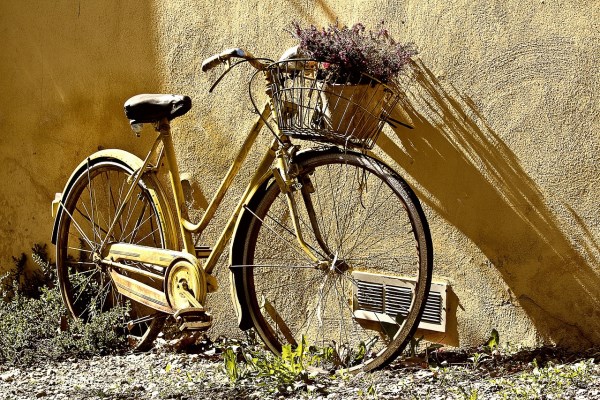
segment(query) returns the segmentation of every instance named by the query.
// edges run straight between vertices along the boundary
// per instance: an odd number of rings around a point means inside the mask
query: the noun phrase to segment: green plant
[[[56,267],[50,260],[48,253],[48,249],[46,244],[34,244],[31,255],[32,261],[41,269],[38,272],[38,277],[41,272],[40,285],[51,286],[55,283],[57,278],[56,271]]]
[[[52,287],[56,280],[55,266],[49,260],[47,252],[47,245],[43,244],[35,244],[32,249],[32,259],[39,268],[37,269],[28,268],[28,258],[24,252],[18,257],[12,257],[14,267],[0,276],[0,300],[9,300],[18,293],[27,297],[40,297],[42,287]]]
[[[124,348],[125,338],[112,328],[121,317],[121,311],[114,310],[96,315],[88,324],[78,320],[71,320],[66,331],[59,330],[59,322],[66,313],[59,291],[55,288],[41,288],[42,295],[38,298],[28,298],[18,293],[9,301],[0,303],[0,363],[29,364],[37,360],[50,359],[63,359],[69,357],[83,357],[98,354],[104,354],[119,348]]]
[[[477,389],[473,388],[464,388],[460,386],[457,386],[459,387],[453,391],[459,394],[462,399],[467,400],[478,400],[479,398],[479,393]]]
[[[38,272],[27,272],[27,257],[23,255],[15,260],[15,267],[3,275],[0,285],[2,296],[0,300],[0,364],[10,363],[20,365],[29,364],[38,360],[52,359],[56,360],[68,357],[85,357],[98,354],[103,354],[123,348],[125,344],[125,337],[113,328],[121,319],[127,308],[116,308],[106,313],[95,313],[89,323],[85,323],[80,320],[67,320],[67,311],[62,301],[61,293],[55,285],[56,277],[53,266],[47,255],[46,246],[36,245],[33,249],[32,258],[42,270]],[[69,323],[61,325],[61,321]]]
[[[223,354],[224,364],[225,371],[231,382],[236,382],[240,379],[243,374],[242,369],[239,365],[237,359],[237,355],[233,349],[230,347],[225,350]]]
[[[473,356],[468,358],[472,363],[471,365],[473,369],[475,369],[479,368],[482,363],[487,360],[491,358],[490,357],[489,355],[485,353],[481,353],[477,352],[479,353],[474,353]]]
[[[228,346],[223,353],[224,371],[232,383],[236,383],[245,379],[251,378],[259,386],[267,387],[273,392],[277,392],[281,394],[299,392],[324,392],[325,385],[319,382],[318,376],[325,377],[322,379],[335,379],[321,369],[313,367],[323,361],[324,354],[331,352],[319,350],[312,346],[308,347],[304,337],[300,344],[295,347],[288,345],[283,346],[281,356],[279,357],[263,350],[253,350],[245,349],[241,346]]]
[[[292,35],[300,41],[299,50],[304,54],[316,60],[327,63],[330,71],[338,76],[340,80],[356,83],[360,81],[363,72],[383,82],[387,82],[398,75],[404,67],[417,52],[413,44],[398,44],[390,35],[382,20],[377,32],[367,31],[364,25],[360,23],[355,24],[351,27],[345,26],[340,26],[338,22],[325,28],[318,28],[312,25],[307,28],[302,28],[299,22],[292,22]]]
[[[359,398],[373,399],[377,399],[378,395],[376,387],[372,384],[371,384],[364,390],[359,390],[358,393]]]
[[[506,399],[521,398],[532,399],[555,398],[565,398],[565,394],[569,388],[574,387],[584,389],[589,385],[594,383],[595,378],[593,374],[595,367],[594,359],[583,360],[573,364],[566,364],[558,365],[551,363],[544,367],[540,367],[535,359],[531,364],[532,369],[528,371],[524,371],[514,376],[509,379],[505,377],[490,381],[499,388],[497,392],[498,397]]]
[[[483,347],[484,350],[489,353],[492,353],[498,350],[500,341],[498,332],[496,329],[492,329],[490,336],[486,343]]]
[[[406,351],[408,356],[411,357],[415,357],[419,354],[418,353],[419,346],[424,337],[423,336],[419,337],[421,338],[411,337],[409,345],[405,351]]]
[[[363,361],[366,356],[371,353],[373,346],[378,342],[379,338],[377,337],[373,337],[366,342],[360,341],[356,349],[346,343],[336,343],[334,340],[331,345],[320,348],[311,345],[308,349],[308,353],[313,355],[311,359],[311,365],[317,362],[323,365],[321,367],[333,367],[334,369],[343,368],[356,365]]]
[[[306,344],[304,340],[293,350],[290,344],[286,345],[282,348],[281,357],[271,356],[268,354],[258,354],[249,352],[245,352],[240,348],[240,354],[247,367],[243,369],[239,367],[237,361],[238,357],[235,351],[231,347],[227,348],[224,354],[226,369],[228,375],[232,381],[237,380],[251,372],[256,372],[256,376],[267,377],[272,377],[281,384],[290,384],[300,379],[304,379],[307,374],[306,369],[306,364],[309,359],[314,360],[320,357],[318,355],[308,356]]]

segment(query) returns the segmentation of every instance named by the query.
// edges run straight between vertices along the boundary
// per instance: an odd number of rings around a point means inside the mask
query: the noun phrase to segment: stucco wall
[[[101,147],[123,147],[133,151],[137,147],[122,111],[123,100],[143,90],[158,91],[161,87],[161,80],[155,68],[155,36],[151,3],[75,1],[24,1],[20,2],[1,2],[0,7],[0,91],[4,100],[0,106],[0,122],[3,132],[0,148],[0,270],[11,265],[11,256],[30,252],[32,243],[49,243],[52,224],[49,205],[56,192],[60,192],[73,168],[87,155]]]
[[[9,266],[11,256],[28,250],[32,243],[48,242],[52,223],[48,206],[74,166],[97,147],[123,147],[139,154],[145,142],[132,136],[122,113],[123,100],[138,92],[174,92],[188,94],[195,100],[193,110],[174,124],[176,145],[182,172],[191,173],[196,205],[204,203],[198,189],[211,193],[225,172],[234,149],[240,146],[252,118],[244,84],[249,71],[242,68],[228,76],[212,95],[206,92],[214,76],[200,73],[201,59],[228,47],[245,47],[257,55],[275,58],[294,42],[284,30],[292,19],[322,25],[339,18],[342,23],[361,21],[371,27],[382,19],[396,38],[415,41],[421,52],[405,83],[406,96],[399,114],[415,128],[389,131],[380,139],[381,154],[410,181],[425,205],[434,239],[436,276],[450,281],[454,295],[449,334],[437,339],[460,345],[480,344],[494,327],[500,332],[502,342],[529,345],[546,342],[582,347],[600,343],[600,231],[597,200],[600,194],[600,122],[599,101],[600,7],[597,1],[455,1],[283,1],[208,2],[204,1],[134,2],[114,1],[3,2],[0,6],[0,88],[6,99],[0,107],[0,120],[4,133],[0,148],[0,266]],[[215,331],[236,332],[229,300],[226,268],[221,268],[221,292],[210,296],[217,318]],[[211,228],[207,241],[217,234]]]

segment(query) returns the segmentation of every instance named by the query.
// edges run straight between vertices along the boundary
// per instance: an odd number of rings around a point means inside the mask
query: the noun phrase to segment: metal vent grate
[[[397,315],[406,316],[412,300],[415,281],[408,278],[402,278],[366,273],[354,272],[355,284],[355,298],[357,302],[355,306],[355,314],[356,318],[383,320],[387,319],[396,320]],[[418,328],[437,331],[445,332],[446,284],[433,283],[429,294],[426,300],[425,309]]]
[[[442,324],[442,311],[444,307],[442,303],[442,296],[437,292],[430,292],[427,298],[424,312],[422,317],[422,321],[433,324]]]
[[[383,285],[379,284],[369,283],[370,282],[358,281],[358,291],[357,296],[358,300],[359,308],[367,311],[371,311],[379,313],[384,313],[384,294]]]

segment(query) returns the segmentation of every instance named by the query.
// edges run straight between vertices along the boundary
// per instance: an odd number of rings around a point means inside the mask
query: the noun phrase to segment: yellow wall
[[[97,147],[123,147],[139,154],[145,139],[133,139],[122,113],[122,102],[134,93],[162,91],[189,94],[194,100],[193,110],[174,124],[176,144],[182,172],[190,172],[194,187],[209,193],[215,189],[252,118],[244,84],[250,70],[241,69],[228,76],[212,95],[206,92],[214,76],[200,73],[200,60],[227,47],[245,47],[258,55],[275,58],[294,41],[284,30],[292,19],[322,25],[339,18],[342,23],[361,21],[371,27],[383,19],[394,36],[415,42],[422,53],[405,83],[404,111],[397,111],[416,128],[390,131],[379,142],[390,162],[409,180],[424,203],[433,234],[436,276],[449,280],[457,300],[450,314],[455,327],[445,340],[463,345],[480,344],[495,327],[504,342],[529,345],[545,342],[584,347],[600,343],[600,230],[597,199],[600,195],[600,121],[599,102],[600,8],[597,1],[576,0],[523,2],[500,0],[482,2],[429,0],[423,1],[238,1],[59,1],[3,2],[0,6],[0,89],[3,94],[0,122],[4,132],[0,146],[0,263],[5,269],[11,257],[39,242],[48,242],[52,224],[48,205],[74,166]],[[215,331],[236,332],[228,297],[226,272],[220,274],[222,290],[211,298],[217,311]],[[217,235],[214,229],[208,232],[207,240]]]
[[[0,108],[0,124],[3,132],[0,148],[0,270],[11,266],[11,256],[30,251],[32,243],[49,243],[52,226],[49,204],[56,192],[60,192],[74,166],[99,147],[121,146],[133,150],[133,136],[127,128],[127,121],[123,116],[122,105],[125,99],[140,91],[158,91],[161,82],[155,68],[155,35],[151,2],[41,1],[8,2],[0,3],[0,90],[3,99]]]

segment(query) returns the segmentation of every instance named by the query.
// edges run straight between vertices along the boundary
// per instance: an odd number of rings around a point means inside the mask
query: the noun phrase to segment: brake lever
[[[225,76],[226,75],[235,67],[240,64],[244,62],[247,62],[249,60],[241,60],[233,64],[232,65],[230,60],[227,60],[228,67],[219,77],[212,85],[209,90],[209,93],[212,93],[215,88]]]

